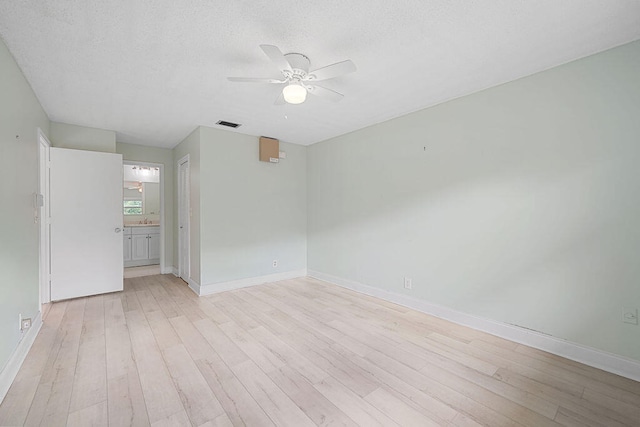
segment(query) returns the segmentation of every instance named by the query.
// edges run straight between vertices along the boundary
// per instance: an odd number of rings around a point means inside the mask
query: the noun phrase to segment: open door
[[[122,224],[123,218],[122,191],[122,156],[118,154],[56,148],[50,148],[51,275],[51,300],[59,300],[123,290],[123,261]]]
[[[40,308],[42,312],[42,304],[50,302],[50,248],[49,244],[50,240],[49,187],[49,152],[51,144],[43,132],[38,128],[39,152],[39,178],[38,193],[35,197],[35,208],[38,212],[39,232],[39,266],[40,288]]]

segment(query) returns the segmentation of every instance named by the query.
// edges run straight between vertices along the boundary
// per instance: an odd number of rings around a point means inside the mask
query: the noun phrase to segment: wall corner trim
[[[354,281],[313,270],[308,270],[308,276],[317,279],[364,294],[372,296],[459,324],[566,358],[596,368],[628,378],[640,382],[640,361],[635,360],[551,336],[517,326],[475,316],[405,295],[384,290]]]
[[[41,314],[39,311],[32,322],[32,326],[18,343],[18,345],[10,357],[8,361],[0,373],[0,403],[3,401],[19,371],[41,328],[43,324]]]
[[[307,270],[305,269],[291,271],[247,278],[224,282],[209,284],[200,286],[198,295],[203,296],[236,289],[268,283],[308,276],[307,275]]]
[[[189,278],[188,281],[188,285],[191,290],[197,295],[200,296],[201,294],[201,285],[191,278]]]

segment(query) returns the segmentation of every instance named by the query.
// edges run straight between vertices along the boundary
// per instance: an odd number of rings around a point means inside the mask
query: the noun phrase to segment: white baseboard
[[[305,269],[291,271],[242,279],[199,286],[198,295],[203,296],[225,291],[267,283],[307,276],[307,270]]]
[[[189,287],[196,295],[200,296],[201,294],[201,285],[194,280],[190,278],[187,281]],[[176,276],[178,277],[177,273]]]
[[[640,361],[635,360],[603,351],[517,326],[475,316],[405,295],[384,290],[350,280],[315,271],[309,270],[308,275],[314,278],[407,307],[431,315],[525,345],[535,348],[640,382]]]
[[[38,334],[43,324],[40,311],[32,321],[32,326],[26,333],[19,342],[18,345],[10,357],[8,361],[0,373],[0,403],[2,402],[15,378]]]
[[[176,268],[172,266],[167,266],[169,267],[165,267],[161,270],[161,274],[172,274],[176,276],[178,275],[177,269]]]

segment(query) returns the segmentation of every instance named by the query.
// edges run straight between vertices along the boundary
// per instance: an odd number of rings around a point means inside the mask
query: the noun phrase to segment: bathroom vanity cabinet
[[[124,266],[128,267],[148,265],[159,264],[160,258],[160,227],[156,225],[154,226],[125,226],[123,238],[124,252]]]

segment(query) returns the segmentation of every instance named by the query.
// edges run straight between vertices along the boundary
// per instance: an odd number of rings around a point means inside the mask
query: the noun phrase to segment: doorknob
[[[115,228],[115,233],[120,233],[121,232],[121,228]]]
[[[183,226],[178,227],[181,229],[183,229]]]

